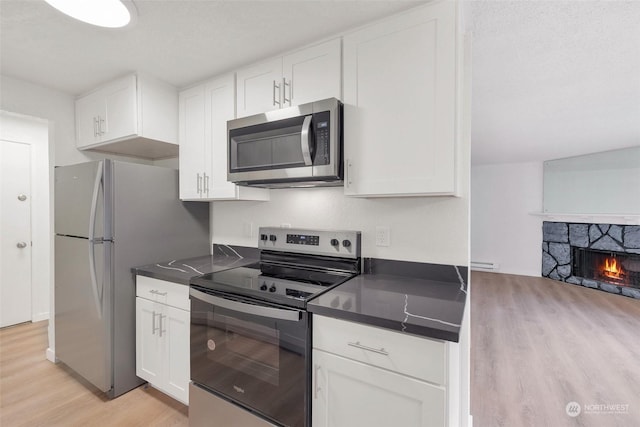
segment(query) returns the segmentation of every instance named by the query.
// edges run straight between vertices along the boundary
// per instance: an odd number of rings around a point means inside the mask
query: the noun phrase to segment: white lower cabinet
[[[406,427],[441,427],[457,425],[457,417],[452,413],[457,410],[455,399],[451,398],[453,385],[448,343],[337,319],[313,315],[312,412],[313,427],[349,427],[356,426],[379,427],[399,426]]]
[[[445,425],[445,389],[419,380],[319,350],[313,349],[314,364],[313,405],[313,427],[346,427],[359,426],[376,427],[403,426],[428,427]]]
[[[187,405],[189,401],[190,361],[189,354],[190,338],[190,311],[184,308],[189,307],[188,292],[188,287],[145,277],[137,276],[136,321],[136,375],[147,381],[154,387]]]

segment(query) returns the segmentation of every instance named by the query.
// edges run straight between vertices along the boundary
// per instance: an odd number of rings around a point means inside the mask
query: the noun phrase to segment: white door
[[[313,368],[312,423],[314,427],[351,427],[356,426],[379,427],[400,426],[423,427],[445,427],[445,389],[416,379],[318,350],[313,350]]]
[[[2,236],[0,246],[0,327],[3,327],[31,320],[31,207],[31,145],[12,142],[2,140],[0,144],[0,231]]]

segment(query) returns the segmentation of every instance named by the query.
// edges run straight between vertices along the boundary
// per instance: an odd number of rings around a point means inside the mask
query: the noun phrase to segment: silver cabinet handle
[[[348,345],[354,347],[364,350],[387,356],[389,355],[389,354],[384,348],[378,349],[362,345],[359,341],[354,343],[352,342],[348,342]]]
[[[301,131],[301,149],[305,165],[310,166],[313,164],[311,156],[311,140],[310,129],[312,117],[311,115],[307,115],[304,119]]]
[[[349,188],[352,182],[351,179],[351,172],[352,164],[350,160],[346,158],[345,165],[345,185]]]
[[[203,171],[203,188],[205,189],[202,191],[208,195],[209,191],[209,176],[205,173]]]
[[[97,128],[97,118],[95,117],[93,117],[93,124],[94,138],[97,137],[98,133]]]
[[[152,335],[155,335],[156,329],[157,329],[155,325],[155,321],[156,313],[155,311],[152,311]]]
[[[153,294],[161,296],[166,296],[167,294],[167,292],[161,292],[155,289],[148,291],[152,294]]]
[[[318,381],[318,373],[321,368],[321,366],[319,365],[315,365],[314,368],[314,399],[317,399],[318,397],[318,392],[320,389]]]
[[[197,193],[200,194],[202,193],[201,188],[201,177],[199,173],[197,173]]]
[[[159,332],[159,336],[161,337],[163,336],[163,332],[167,332],[163,329],[162,325],[162,321],[163,317],[167,317],[158,312],[159,322],[159,329],[158,327]]]
[[[290,107],[292,104],[292,94],[291,83],[287,83],[286,79],[287,78],[283,77],[283,102],[286,103],[288,102]],[[289,97],[287,100],[286,90],[288,85],[289,87]]]
[[[17,248],[22,249],[26,247],[27,245],[27,243],[25,242],[20,242],[16,244]]]
[[[104,134],[106,132],[103,128],[103,124],[105,123],[105,119],[104,119],[99,116],[99,120],[98,127],[100,135]]]
[[[276,84],[276,80],[274,80],[273,83],[273,106],[278,105],[278,107],[281,107],[281,98],[280,85],[278,85]],[[278,101],[276,101],[276,89],[278,93]]]
[[[28,197],[24,194],[21,194],[16,198],[20,201],[25,201],[27,198]]]

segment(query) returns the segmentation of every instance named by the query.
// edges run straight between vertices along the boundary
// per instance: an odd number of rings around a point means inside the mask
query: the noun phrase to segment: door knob
[[[18,242],[16,246],[21,249],[25,248],[27,245],[27,243],[25,242]]]
[[[27,198],[27,196],[23,194],[21,194],[17,197],[19,201],[25,201]]]

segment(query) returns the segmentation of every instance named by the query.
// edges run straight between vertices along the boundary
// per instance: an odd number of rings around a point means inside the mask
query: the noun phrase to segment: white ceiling
[[[469,28],[473,33],[472,132],[472,160],[474,164],[538,161],[640,145],[640,1],[473,1],[468,3]]]
[[[640,145],[640,1],[480,1],[464,2],[467,30],[473,33],[472,162],[478,164],[535,161]],[[77,95],[117,76],[136,70],[145,71],[178,87],[184,87],[206,78],[340,32],[344,30],[416,5],[422,1],[306,1],[134,0],[138,13],[137,23],[130,28],[115,30],[95,28],[63,16],[40,0],[0,0],[0,70],[2,74]]]

